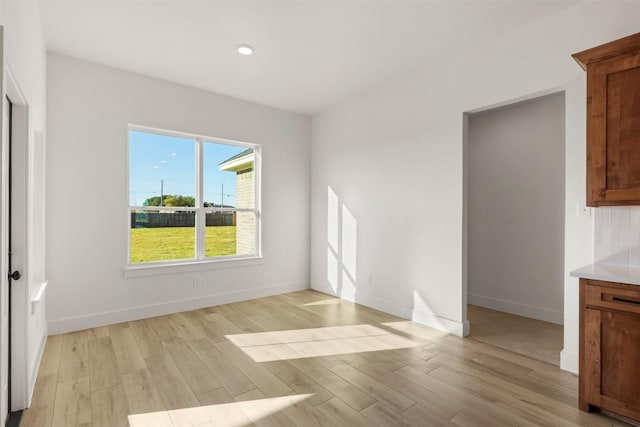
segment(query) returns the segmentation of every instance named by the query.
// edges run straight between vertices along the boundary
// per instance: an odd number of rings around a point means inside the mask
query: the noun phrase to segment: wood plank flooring
[[[469,338],[543,361],[558,366],[560,365],[560,353],[563,347],[563,326],[534,319],[528,318],[473,305],[468,305],[467,317],[471,324],[471,331]]]
[[[621,426],[625,424],[603,415],[582,413],[577,409],[577,378],[549,364],[473,340],[459,338],[395,317],[309,290],[48,337],[31,408],[24,412],[21,426],[54,427],[93,426],[171,427],[176,426],[337,426]]]

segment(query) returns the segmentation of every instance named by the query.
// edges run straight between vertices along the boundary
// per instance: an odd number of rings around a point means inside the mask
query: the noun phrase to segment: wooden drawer
[[[585,305],[587,306],[632,313],[640,314],[640,286],[588,280],[585,284]]]

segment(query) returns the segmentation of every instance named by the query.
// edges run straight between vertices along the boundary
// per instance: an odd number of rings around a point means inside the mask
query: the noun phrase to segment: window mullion
[[[205,211],[203,207],[203,142],[201,138],[197,138],[196,141],[196,219],[196,258],[200,260],[205,258],[205,245],[206,215]]]

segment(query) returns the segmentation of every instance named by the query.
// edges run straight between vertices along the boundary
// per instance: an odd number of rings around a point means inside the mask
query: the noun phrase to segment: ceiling
[[[499,1],[317,0],[226,0],[39,0],[46,44],[49,50],[139,73],[290,111],[309,114],[321,111],[361,91],[462,51],[557,12],[576,1]],[[236,45],[246,42],[255,48],[255,54],[249,57],[237,54]]]

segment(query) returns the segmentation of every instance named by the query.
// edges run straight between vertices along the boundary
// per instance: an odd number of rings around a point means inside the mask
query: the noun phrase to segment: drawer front
[[[595,307],[640,314],[640,287],[633,285],[622,285],[608,286],[601,282],[596,282],[588,281],[585,287],[585,305]]]

